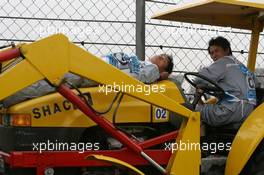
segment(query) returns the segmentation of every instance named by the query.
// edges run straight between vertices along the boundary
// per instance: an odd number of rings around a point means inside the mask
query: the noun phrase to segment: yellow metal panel
[[[85,127],[91,125],[92,121],[88,117],[84,116],[82,112],[76,109],[76,107],[67,100],[57,93],[47,95],[23,102],[13,106],[8,109],[7,113],[20,113],[31,114],[31,121],[32,127]]]
[[[95,124],[86,116],[81,112],[75,108],[72,104],[57,93],[50,94],[20,103],[9,108],[7,112],[14,113],[22,113],[31,114],[32,118],[32,127],[89,127]],[[122,100],[116,114],[116,123],[147,123],[151,122],[151,105],[147,103],[132,97],[125,95]],[[92,87],[88,88],[82,88],[81,90],[84,95],[90,94],[93,104],[92,106],[97,110],[101,111],[105,111],[113,100],[116,92],[109,93],[107,95],[99,91],[99,87]],[[160,81],[158,86],[165,85],[166,89],[164,94],[180,103],[185,102],[180,92],[177,87],[173,82],[167,81]],[[161,118],[156,120],[155,117],[155,112],[152,112],[153,116],[152,122],[168,122],[169,118],[169,111],[165,110],[166,115],[166,119]],[[112,121],[113,113],[116,106],[116,102],[108,113],[104,115],[109,121]]]
[[[200,166],[201,162],[200,141],[200,115],[198,112],[194,112],[189,120],[185,119],[184,120],[180,129],[176,142],[174,146],[174,151],[167,166],[167,170],[170,174],[171,175],[198,175],[199,173]]]
[[[23,54],[27,59],[30,62],[53,84],[57,85],[61,82],[61,78],[65,75],[64,74],[68,72],[69,56],[69,43],[68,38],[61,34],[57,34],[32,43],[30,44],[23,45],[20,49]]]
[[[34,83],[39,80],[43,79],[44,78],[41,73],[37,70],[26,60],[21,60],[23,61],[19,62],[16,66],[11,68],[0,74],[0,84],[1,82],[0,89],[0,100],[1,100],[26,87]]]
[[[158,19],[169,20],[183,22],[211,25],[230,27],[236,28],[247,29],[252,29],[252,17],[258,16],[259,12],[264,11],[264,3],[255,3],[250,1],[226,0],[202,0],[194,2],[176,6],[173,8],[164,12],[158,13],[151,18]]]
[[[153,84],[152,83],[152,87],[154,85],[158,85],[160,87],[162,86],[166,88],[162,94],[163,94],[172,99],[178,102],[179,103],[185,103],[185,100],[183,96],[185,94],[182,94],[180,89],[179,89],[175,83],[169,80],[164,80],[162,81],[157,82],[159,83]]]
[[[93,122],[72,104],[58,93],[52,94],[40,97],[20,103],[9,108],[7,112],[12,113],[20,113],[31,114],[32,118],[32,127],[90,127],[96,124]],[[151,122],[151,118],[150,105],[137,99],[128,96],[124,96],[116,115],[116,123],[147,123]],[[97,111],[103,111],[107,109],[112,101],[116,93],[112,93],[107,95],[98,92],[99,87],[93,87],[89,88],[80,89],[85,96],[89,92],[92,98],[93,106]],[[108,113],[104,115],[109,121],[112,121],[113,114],[116,104],[114,104],[112,109]]]
[[[172,81],[164,80],[165,81],[161,81],[157,84],[160,86],[166,86],[166,90],[163,93],[163,94],[172,99],[176,101],[181,104],[185,102],[183,95],[178,88]],[[152,120],[154,123],[167,122],[169,121],[169,117],[170,113],[169,111],[163,108],[155,106],[152,106]]]
[[[116,115],[116,122],[119,123],[143,123],[147,122],[147,123],[151,122],[151,109],[150,107],[151,105],[145,102],[139,100],[132,97],[126,96],[124,96]],[[111,120],[112,122],[113,110],[106,115],[110,117],[111,115]]]
[[[226,165],[225,175],[231,175],[238,174],[240,173],[247,162],[256,148],[263,138],[264,136],[264,120],[263,115],[264,107],[264,103],[257,108],[253,111],[243,124],[239,130],[232,144],[231,149],[229,153]]]
[[[255,71],[255,67],[257,55],[257,53],[259,42],[259,37],[261,32],[263,28],[263,24],[262,24],[258,21],[255,19],[253,22],[254,25],[251,27],[253,27],[252,31],[250,44],[249,53],[248,57],[249,57],[247,66],[250,70],[254,72]]]
[[[132,171],[134,175],[144,175],[144,173],[139,170],[131,165],[125,162],[118,159],[106,156],[100,155],[90,155],[85,158],[88,160],[98,160],[106,162],[119,167],[127,168],[131,171]]]

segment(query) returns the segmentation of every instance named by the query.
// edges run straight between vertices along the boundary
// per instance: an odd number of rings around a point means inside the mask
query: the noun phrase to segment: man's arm
[[[224,76],[225,71],[226,73],[226,60],[227,62],[226,58],[222,58],[220,59],[209,66],[207,67],[205,67],[200,70],[199,69],[199,74],[200,74],[208,78],[213,81],[217,82],[223,78]]]
[[[142,67],[138,73],[131,73],[132,76],[142,82],[147,83],[152,83],[156,81],[160,78],[160,75],[159,70],[157,66],[153,64],[148,64],[143,67]]]

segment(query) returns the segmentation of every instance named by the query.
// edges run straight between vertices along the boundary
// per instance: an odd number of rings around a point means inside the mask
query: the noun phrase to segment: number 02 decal
[[[159,120],[166,119],[167,119],[167,111],[165,109],[161,108],[156,108],[155,111],[155,118]]]

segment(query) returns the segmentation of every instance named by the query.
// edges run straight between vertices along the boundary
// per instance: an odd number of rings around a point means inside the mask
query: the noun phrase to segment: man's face
[[[168,64],[168,60],[167,58],[160,55],[156,55],[150,58],[150,62],[152,62],[152,63],[157,65],[159,69],[160,72],[164,72],[166,68],[169,63]]]
[[[223,58],[225,56],[230,55],[228,54],[229,52],[227,49],[226,51],[221,47],[214,45],[212,46],[210,46],[209,51],[209,53],[214,62],[221,58]]]

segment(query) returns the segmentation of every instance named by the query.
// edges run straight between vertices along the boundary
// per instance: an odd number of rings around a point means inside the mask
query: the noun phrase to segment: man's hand
[[[161,72],[160,75],[160,80],[164,80],[168,79],[169,73],[167,72]]]
[[[198,87],[197,89],[196,87],[196,95],[199,95],[200,97],[202,96],[204,91]],[[204,105],[204,103],[202,99],[203,98],[200,98],[198,102],[198,105]]]

